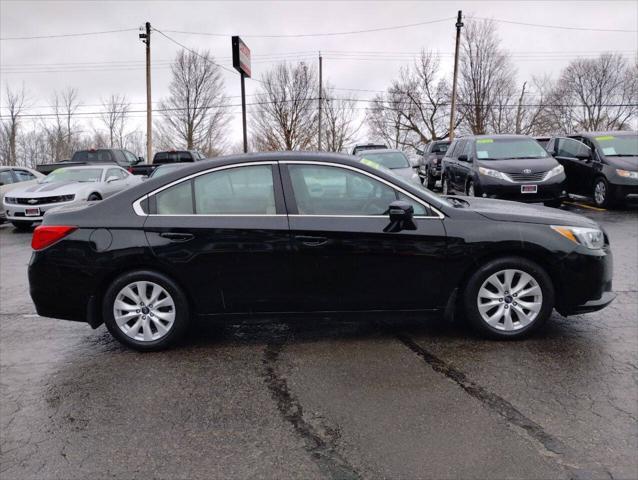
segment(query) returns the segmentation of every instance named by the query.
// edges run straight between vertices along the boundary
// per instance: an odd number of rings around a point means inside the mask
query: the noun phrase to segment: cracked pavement
[[[175,479],[242,478],[318,478],[341,479],[374,478],[581,478],[638,479],[638,231],[638,210],[635,205],[621,211],[601,212],[572,205],[568,207],[600,222],[610,235],[615,262],[614,288],[619,298],[604,311],[564,319],[555,312],[545,328],[529,340],[501,343],[476,337],[462,324],[449,324],[442,320],[390,316],[275,319],[259,323],[247,321],[218,326],[196,325],[179,347],[166,352],[141,354],[122,348],[103,327],[95,330],[84,324],[37,317],[28,294],[26,268],[30,255],[30,234],[17,233],[8,225],[0,226],[0,479],[158,478]]]

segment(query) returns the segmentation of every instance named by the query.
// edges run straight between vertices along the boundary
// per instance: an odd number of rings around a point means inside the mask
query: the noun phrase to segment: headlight
[[[601,249],[604,245],[604,233],[599,229],[595,228],[591,228],[568,226],[551,226],[552,229],[566,238],[577,244],[583,245],[590,249]]]
[[[5,195],[4,200],[4,202],[8,204],[15,204],[17,203],[15,198],[13,197],[6,197]]]
[[[509,178],[502,172],[482,167],[479,167],[479,173],[482,175],[488,176],[504,180],[509,181]]]
[[[616,169],[616,173],[620,176],[622,177],[634,179],[638,179],[638,171],[631,171],[619,169]]]
[[[71,201],[75,199],[75,195],[74,194],[71,194],[67,195],[59,196],[59,202],[64,202]]]
[[[558,165],[552,169],[546,174],[545,179],[546,180],[553,177],[561,174],[564,172],[564,168],[562,165]]]

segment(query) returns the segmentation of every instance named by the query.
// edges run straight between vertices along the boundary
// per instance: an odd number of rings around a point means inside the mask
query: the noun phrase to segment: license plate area
[[[40,216],[40,208],[38,207],[27,207],[29,208],[25,208],[25,216],[29,217],[30,216]]]
[[[532,194],[537,193],[537,185],[521,185],[521,193],[526,194]]]

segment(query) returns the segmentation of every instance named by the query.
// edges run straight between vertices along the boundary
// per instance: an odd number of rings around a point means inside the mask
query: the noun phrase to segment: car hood
[[[558,162],[552,157],[548,157],[546,158],[522,159],[488,160],[478,160],[478,165],[482,167],[491,169],[506,173],[530,173],[545,172],[559,165]],[[531,172],[522,172],[527,169],[531,170]]]
[[[11,191],[11,197],[21,197],[36,198],[63,195],[76,194],[84,189],[88,183],[75,182],[72,181],[68,182],[37,183],[19,188]]]
[[[634,171],[638,170],[638,157],[613,157],[607,156],[606,159],[613,167],[623,169]]]
[[[468,208],[486,218],[499,221],[509,221],[553,225],[563,225],[589,227],[599,227],[594,221],[584,216],[558,209],[532,204],[528,204],[512,201],[492,199],[476,197],[457,197],[470,203]]]

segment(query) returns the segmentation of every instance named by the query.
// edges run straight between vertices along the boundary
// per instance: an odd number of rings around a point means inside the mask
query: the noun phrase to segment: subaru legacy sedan
[[[579,215],[544,207],[476,197],[442,197],[352,156],[317,153],[270,153],[224,157],[196,163],[153,179],[99,203],[64,208],[48,213],[32,237],[33,254],[29,267],[30,294],[41,316],[86,322],[95,328],[104,323],[117,340],[140,351],[165,348],[181,336],[193,318],[211,319],[230,314],[254,315],[311,312],[444,312],[461,315],[481,332],[499,338],[523,337],[540,327],[554,309],[565,315],[596,311],[613,301],[611,251],[606,233],[594,222]]]

